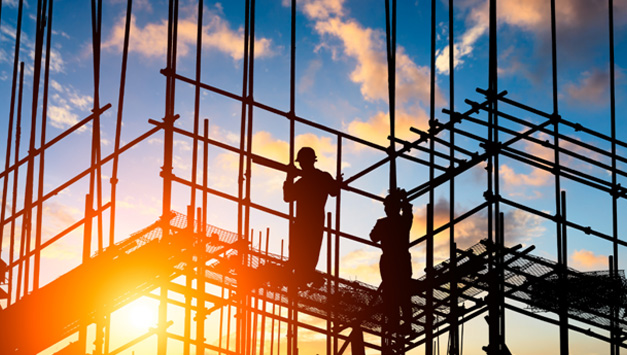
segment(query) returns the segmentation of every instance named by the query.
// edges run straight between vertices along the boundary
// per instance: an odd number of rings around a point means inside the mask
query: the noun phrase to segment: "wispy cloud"
[[[51,84],[53,91],[51,98],[51,103],[49,107],[48,116],[52,126],[60,129],[64,129],[70,127],[79,121],[79,115],[75,111],[86,113],[92,108],[93,102],[93,98],[89,95],[83,95],[71,86],[64,86],[52,79]],[[83,126],[78,130],[83,131],[87,128]]]
[[[298,89],[299,93],[303,93],[309,90],[314,86],[315,78],[318,72],[322,67],[322,61],[318,60],[312,60],[308,65],[303,76],[299,79]]]
[[[244,29],[241,27],[236,30],[232,29],[230,23],[214,12],[208,11],[202,28],[203,36],[203,50],[214,50],[227,54],[235,60],[242,60],[244,51]],[[137,19],[132,15],[129,50],[147,57],[161,57],[166,54],[167,46],[167,21],[163,19],[159,22],[147,23],[142,27],[137,25]],[[197,36],[197,19],[193,16],[178,20],[178,40],[177,54],[184,57],[195,49]],[[124,16],[115,25],[109,37],[101,46],[105,49],[122,50],[124,37]],[[255,54],[257,58],[272,55],[271,39],[259,37],[255,41]]]
[[[489,26],[488,15],[487,17],[488,1],[483,4],[472,8],[466,20],[467,25],[467,29],[455,43],[453,48],[454,60],[453,66],[456,68],[464,63],[464,58],[472,55],[476,43],[480,37],[487,33]],[[439,74],[449,74],[450,49],[448,45],[441,49],[436,51],[436,68]]]

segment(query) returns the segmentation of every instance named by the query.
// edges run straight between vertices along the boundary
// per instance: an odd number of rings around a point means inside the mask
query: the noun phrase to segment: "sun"
[[[146,331],[151,327],[156,327],[158,318],[158,310],[156,306],[145,301],[147,300],[139,299],[128,305],[126,316],[129,325],[136,329]]]

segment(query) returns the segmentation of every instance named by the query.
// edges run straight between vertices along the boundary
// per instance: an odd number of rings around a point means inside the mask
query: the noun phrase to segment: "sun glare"
[[[145,302],[142,302],[142,300],[138,300],[129,305],[127,316],[128,321],[129,325],[136,329],[146,331],[151,327],[156,327],[157,321],[157,308],[150,305]]]

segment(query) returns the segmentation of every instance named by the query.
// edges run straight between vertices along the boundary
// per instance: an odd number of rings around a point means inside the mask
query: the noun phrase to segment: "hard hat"
[[[313,161],[313,162],[317,161],[317,157],[314,150],[310,147],[303,147],[298,151],[296,160],[297,162],[308,161]]]

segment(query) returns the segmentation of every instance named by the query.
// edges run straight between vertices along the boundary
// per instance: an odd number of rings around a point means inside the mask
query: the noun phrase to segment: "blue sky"
[[[383,146],[387,145],[388,118],[384,1],[308,0],[298,1],[296,51],[296,112],[299,116]],[[557,0],[558,78],[559,111],[563,118],[610,135],[607,3],[601,0]],[[499,89],[508,90],[508,97],[550,113],[552,109],[549,1],[499,1],[498,28]],[[54,2],[50,92],[47,133],[49,140],[89,114],[94,100],[89,2],[60,0]],[[153,127],[147,119],[161,119],[164,113],[165,78],[158,71],[166,66],[167,1],[134,1],[122,136],[123,145]],[[407,140],[417,138],[408,127],[426,129],[429,112],[429,57],[430,3],[423,1],[398,1],[396,135]],[[124,155],[120,161],[116,242],[157,219],[160,213],[162,149],[162,136],[159,132]],[[255,101],[289,111],[290,10],[288,1],[258,0],[257,4],[254,91]],[[244,1],[205,2],[203,23],[202,81],[237,94],[242,92]],[[483,100],[474,88],[487,88],[488,50],[488,16],[486,0],[458,0],[454,5],[455,71],[455,110],[469,109],[463,99]],[[122,37],[126,3],[121,0],[104,0],[100,101],[114,105],[102,116],[102,148],[104,157],[113,151],[120,74]],[[553,176],[503,157],[501,164],[502,195],[553,215],[555,209]],[[90,125],[46,152],[44,191],[49,191],[89,166]],[[611,235],[611,197],[562,178],[562,188],[568,191],[568,218]],[[7,142],[17,0],[3,1],[0,36],[0,142]],[[536,253],[555,260],[555,225],[527,213],[506,208],[507,244],[537,245]],[[241,103],[203,91],[200,117],[210,119],[210,138],[238,147]],[[254,109],[253,152],[287,163],[289,150],[289,123],[285,118]],[[44,241],[81,217],[88,184],[85,178],[44,204]],[[618,140],[627,141],[625,113],[627,53],[627,2],[615,1],[616,103]],[[448,27],[448,4],[437,1],[436,117],[444,122],[449,118],[440,110],[449,106]],[[20,60],[26,61],[21,156],[27,154],[32,91],[35,0],[25,2]],[[342,230],[364,238],[384,211],[379,203],[351,193],[342,194]],[[612,245],[569,229],[569,264],[581,270],[605,270]],[[342,241],[342,276],[377,284],[379,249]],[[181,0],[179,14],[178,73],[194,78],[197,3]],[[44,253],[42,264],[47,271],[41,278],[47,282],[80,263],[82,232],[78,231],[50,246]],[[337,140],[333,135],[297,123],[296,146],[313,146],[319,155],[318,167],[335,175]],[[287,213],[280,189],[285,174],[256,166],[253,170],[253,201]],[[209,186],[231,194],[237,194],[237,156],[211,147]],[[485,175],[480,165],[458,178],[455,211],[464,212],[483,202]],[[347,178],[384,157],[384,153],[343,140],[342,171]],[[231,230],[237,230],[236,205],[219,198],[210,198],[209,223]],[[288,231],[285,221],[256,211],[251,217],[251,227],[258,230],[272,229],[272,250],[277,252]],[[192,129],[194,88],[179,82],[175,112],[181,115],[177,127]],[[465,248],[485,237],[483,213],[456,228],[458,244]],[[175,143],[175,174],[190,178],[192,141],[178,137]],[[399,164],[399,185],[409,189],[426,181],[428,169],[404,161]],[[388,187],[386,166],[355,182],[355,186],[383,197]],[[448,221],[448,184],[436,190],[436,226]],[[426,198],[415,199],[413,238],[423,236]],[[609,180],[608,172],[566,157],[562,159],[568,166]],[[520,141],[514,147],[552,161],[552,151]],[[189,200],[189,190],[176,186],[172,208],[183,211]],[[437,237],[435,257],[440,261],[448,258],[448,231]],[[415,277],[422,275],[424,252],[421,246],[412,250]],[[104,197],[108,200],[111,163],[103,168]],[[600,144],[595,140],[565,127],[562,132],[589,143]],[[480,151],[477,143],[458,136],[457,142],[470,151]],[[541,118],[512,108],[510,112],[538,124]],[[462,128],[485,136],[485,129],[466,122]],[[8,241],[5,237],[2,258],[8,260]],[[609,162],[591,152],[580,150],[581,154]],[[334,212],[335,200],[330,198],[326,210]],[[0,144],[0,157],[6,156],[6,144]],[[620,201],[619,216],[624,215],[626,204]],[[20,171],[22,193],[26,168]],[[522,131],[521,125],[507,124],[510,129]],[[413,152],[415,156],[427,159],[425,154]],[[516,353],[525,353],[523,344]]]

